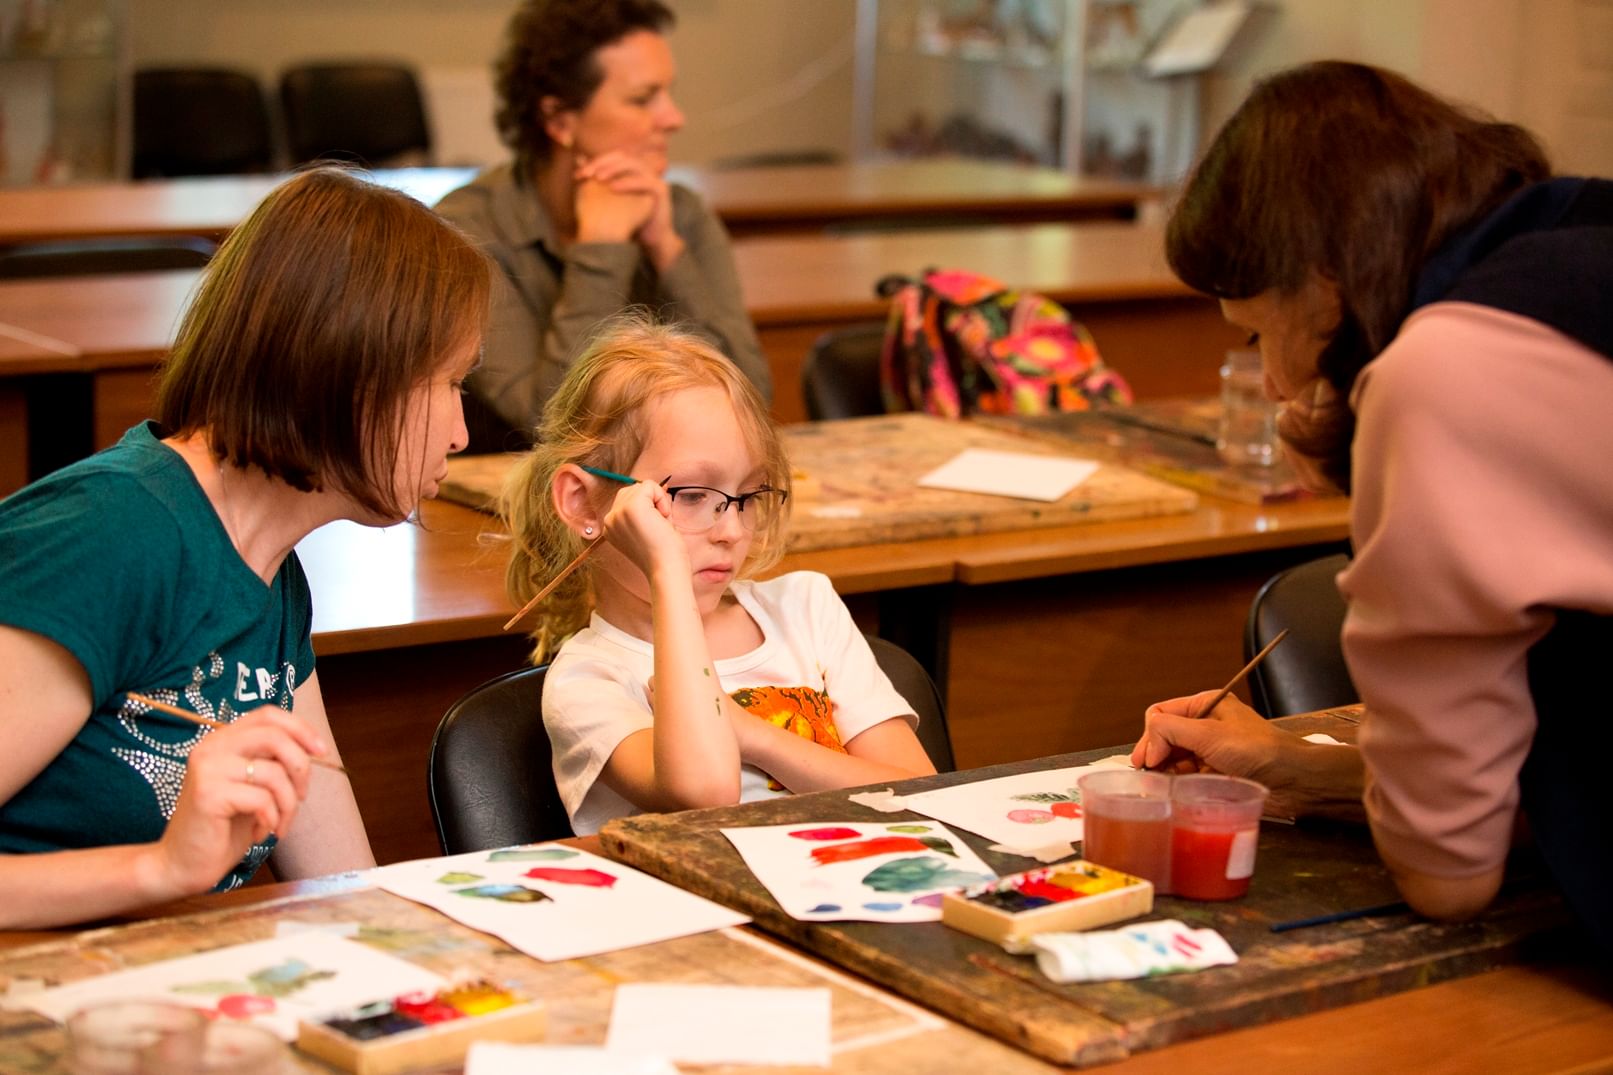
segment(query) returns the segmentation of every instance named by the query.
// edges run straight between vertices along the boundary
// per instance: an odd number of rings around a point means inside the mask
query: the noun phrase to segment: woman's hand
[[[603,536],[649,579],[658,568],[668,568],[692,574],[687,546],[670,522],[671,498],[662,486],[649,481],[640,481],[619,491],[603,522]]]
[[[1363,776],[1359,753],[1355,748],[1312,743],[1271,723],[1231,695],[1206,714],[1201,712],[1217,692],[1208,691],[1159,703],[1147,709],[1145,732],[1130,756],[1134,766],[1176,773],[1210,771],[1253,779],[1267,786],[1272,793],[1265,812],[1273,816],[1290,817],[1319,813],[1354,818],[1359,816]]]
[[[600,156],[580,161],[574,174],[578,187],[579,240],[587,241],[587,232],[592,230],[585,222],[584,196],[597,203],[600,223],[612,234],[597,241],[636,241],[650,257],[658,272],[664,271],[684,251],[684,243],[673,227],[670,187],[663,176],[640,158],[622,151],[611,151]]]
[[[207,735],[190,753],[184,783],[174,812],[159,843],[152,845],[151,861],[156,890],[179,896],[208,891],[240,861],[252,845],[272,834],[290,831],[309,786],[310,758],[328,752],[316,731],[279,707],[264,706]]]

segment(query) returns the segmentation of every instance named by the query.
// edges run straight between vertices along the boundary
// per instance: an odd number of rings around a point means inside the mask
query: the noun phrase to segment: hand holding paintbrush
[[[1247,734],[1229,736],[1208,724],[1216,708],[1271,652],[1289,632],[1285,629],[1278,634],[1218,691],[1202,704],[1197,702],[1198,696],[1176,700],[1185,706],[1185,712],[1171,712],[1167,703],[1149,708],[1147,730],[1132,752],[1131,762],[1140,769],[1161,769],[1172,767],[1192,754],[1218,771],[1244,775],[1246,766],[1230,757],[1218,760],[1208,754],[1218,748],[1222,753],[1241,756],[1240,746],[1247,740],[1251,745],[1265,739],[1264,733],[1279,734],[1257,715],[1239,706],[1240,717],[1245,713],[1259,724],[1258,728],[1251,726]],[[1164,723],[1171,722],[1172,734],[1167,735]]]

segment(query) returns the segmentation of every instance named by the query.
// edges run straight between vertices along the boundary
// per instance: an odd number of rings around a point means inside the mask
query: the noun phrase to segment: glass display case
[[[122,0],[0,0],[0,185],[20,186],[117,177],[126,173],[128,112],[125,6]]]
[[[1152,79],[1143,74],[1142,59],[1183,7],[1181,0],[858,0],[854,138],[861,158],[947,154],[1017,160],[1062,168],[1080,174],[1151,181],[1171,179],[1191,155],[1194,101],[1192,79]]]

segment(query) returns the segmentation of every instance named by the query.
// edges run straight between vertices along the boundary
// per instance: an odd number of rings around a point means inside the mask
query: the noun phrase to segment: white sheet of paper
[[[1053,844],[1081,841],[1084,830],[1076,779],[1084,773],[1103,768],[1130,767],[1126,756],[1118,755],[1091,765],[1018,774],[912,794],[904,797],[908,809],[987,838],[1004,847],[1024,849],[1030,855]]]
[[[273,1031],[284,1040],[294,1040],[297,1021],[414,991],[434,992],[447,983],[440,975],[360,943],[326,933],[306,932],[199,953],[92,978],[26,996],[20,1003],[61,1023],[85,1004],[109,1000],[158,999],[229,1014],[250,1013],[250,1020]]]
[[[1303,737],[1305,741],[1325,745],[1344,745],[1341,741],[1326,733],[1319,733],[1312,733]]]
[[[1095,461],[1025,453],[969,448],[919,479],[919,486],[1052,502],[1060,499],[1096,472],[1100,464]]]
[[[401,863],[376,871],[376,885],[403,897],[423,903],[474,929],[493,934],[536,959],[556,961],[627,948],[749,922],[748,917],[628,867],[564,845],[552,843]]]
[[[472,1043],[467,1055],[463,1075],[532,1075],[537,1072],[571,1075],[678,1075],[678,1069],[664,1056],[621,1051],[599,1046],[529,1045],[489,1042]]]
[[[721,830],[783,910],[798,920],[817,921],[923,922],[940,920],[940,894],[997,877],[964,841],[934,821],[844,822],[813,821],[786,825],[727,828]]]
[[[1144,59],[1144,70],[1150,77],[1157,77],[1206,71],[1218,63],[1237,31],[1252,12],[1253,5],[1245,0],[1219,0],[1186,12]]]
[[[739,986],[627,983],[617,986],[606,1047],[639,1053],[657,1052],[683,1064],[772,1064],[828,1067],[830,1060],[830,991],[825,988],[772,988]]]

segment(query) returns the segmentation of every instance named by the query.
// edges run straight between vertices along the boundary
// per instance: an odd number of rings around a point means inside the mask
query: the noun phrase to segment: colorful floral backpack
[[[975,412],[991,414],[1028,414],[1089,409],[1094,403],[1129,404],[1132,391],[1119,374],[1105,366],[1090,334],[1058,304],[1038,294],[1014,290],[990,278],[961,270],[928,270],[918,279],[890,275],[879,282],[879,293],[892,301],[880,361],[881,391],[887,411],[916,410],[954,419]]]

